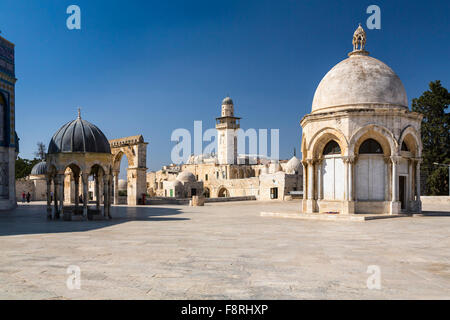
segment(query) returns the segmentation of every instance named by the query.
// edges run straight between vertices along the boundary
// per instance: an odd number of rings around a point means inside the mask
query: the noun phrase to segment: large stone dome
[[[312,113],[317,113],[359,108],[376,108],[395,107],[408,108],[408,102],[405,89],[400,79],[392,69],[382,62],[369,56],[367,51],[363,50],[354,50],[348,58],[339,63],[328,72],[322,80],[316,90],[312,106]]]
[[[100,153],[111,153],[109,141],[100,129],[91,123],[78,117],[78,118],[62,126],[53,136],[49,144],[48,154],[77,152]]]

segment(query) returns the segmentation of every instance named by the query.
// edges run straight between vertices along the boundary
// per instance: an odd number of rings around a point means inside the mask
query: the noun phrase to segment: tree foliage
[[[34,158],[33,160],[23,159],[19,157],[18,158],[15,162],[15,178],[17,179],[21,179],[26,177],[30,175],[31,171],[34,166],[42,160]]]
[[[450,103],[450,94],[447,89],[442,86],[440,80],[429,83],[429,90],[424,92],[420,97],[412,100],[412,110],[423,114],[423,118],[421,132],[423,147],[422,157],[423,157],[422,169],[427,177],[425,189],[425,193],[431,195],[448,195],[449,190],[448,179],[448,168],[435,165],[435,163],[446,164],[450,164],[450,114],[446,111]]]

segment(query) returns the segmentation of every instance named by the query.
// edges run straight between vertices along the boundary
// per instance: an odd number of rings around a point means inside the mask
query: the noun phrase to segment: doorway
[[[401,203],[401,209],[404,210],[406,209],[406,177],[404,176],[399,176],[399,199]]]

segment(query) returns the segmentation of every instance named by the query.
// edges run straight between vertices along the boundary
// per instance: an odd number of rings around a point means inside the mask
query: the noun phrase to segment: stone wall
[[[16,195],[17,201],[22,201],[22,195],[23,191],[26,195],[29,192],[31,194],[31,198],[34,202],[35,198],[35,186],[32,180],[22,179],[18,180],[16,180]]]

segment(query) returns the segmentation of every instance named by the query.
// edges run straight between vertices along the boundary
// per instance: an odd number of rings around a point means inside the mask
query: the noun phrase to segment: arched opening
[[[361,145],[359,149],[359,154],[383,154],[383,150],[380,144],[376,140],[372,139],[366,139]]]
[[[125,152],[119,151],[115,156],[113,162],[114,162],[113,167],[114,182],[113,187],[114,200],[114,204],[129,204],[128,198],[134,194],[133,187],[133,183],[129,183],[133,178],[133,173],[129,171],[130,164],[130,160]]]
[[[206,187],[204,187],[203,196],[206,198],[210,198],[210,189]]]
[[[100,211],[100,206],[104,203],[103,194],[104,186],[103,184],[105,173],[103,169],[100,165],[95,164],[91,168],[88,179],[89,183],[89,200],[94,201],[95,205],[95,208],[88,208],[88,218],[90,214],[98,214]]]
[[[341,149],[339,145],[335,140],[330,140],[332,141],[328,142],[324,148],[323,153],[324,156],[328,155],[332,155],[341,154]]]
[[[401,147],[401,151],[404,151],[409,152],[410,150],[405,142],[406,141],[403,141]]]
[[[75,164],[70,164],[65,168],[63,181],[64,185],[64,202],[69,205],[67,209],[71,211],[74,214],[82,214],[82,208],[78,208],[79,204],[83,203],[82,196],[82,183],[80,183],[81,177],[80,179],[81,171],[79,166]],[[73,204],[76,207],[72,207]],[[66,208],[63,209],[66,210]]]
[[[224,187],[220,189],[218,193],[218,197],[221,198],[226,197],[224,198],[229,197],[229,191],[225,188]]]
[[[362,142],[358,150],[358,157],[355,168],[356,172],[356,184],[355,182],[356,199],[362,201],[384,201],[387,197],[386,193],[387,177],[387,165],[384,159],[384,152],[380,143],[376,139],[370,138]]]
[[[338,143],[334,140],[330,140],[325,146],[322,152],[323,158],[321,170],[323,190],[323,199],[328,200],[344,200],[344,180],[345,178],[344,171],[345,173],[343,160],[341,156],[341,149]]]

